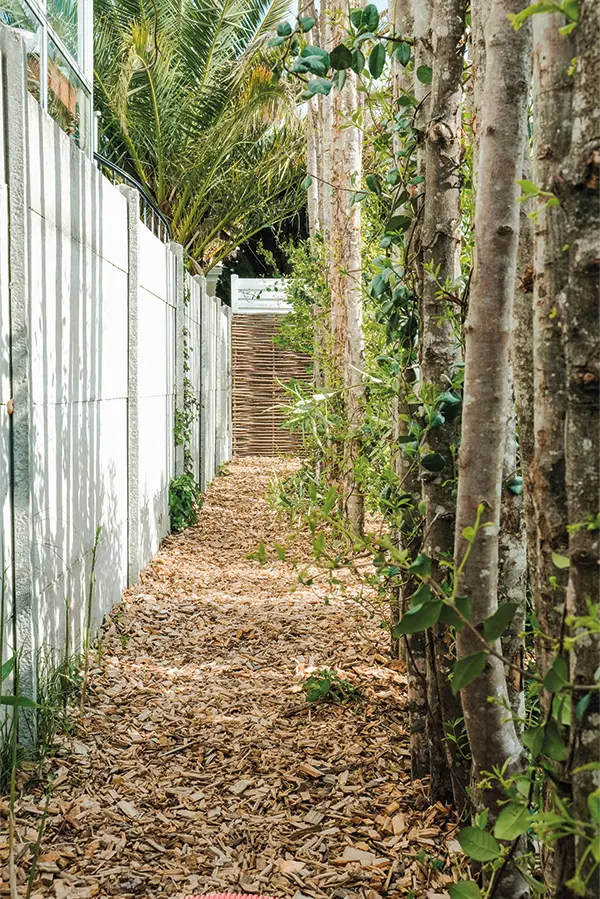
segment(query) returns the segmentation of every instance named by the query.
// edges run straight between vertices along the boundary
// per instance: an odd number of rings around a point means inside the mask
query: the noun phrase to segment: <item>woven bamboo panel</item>
[[[233,451],[235,456],[256,455],[273,455],[297,452],[300,444],[298,435],[281,428],[284,416],[278,405],[285,400],[285,395],[277,383],[277,379],[284,383],[292,379],[310,381],[308,357],[276,346],[272,340],[277,332],[280,316],[275,314],[239,314],[232,317],[233,421]]]

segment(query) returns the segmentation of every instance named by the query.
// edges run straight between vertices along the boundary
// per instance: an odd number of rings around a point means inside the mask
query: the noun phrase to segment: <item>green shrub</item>
[[[189,473],[185,473],[172,479],[169,486],[169,506],[171,527],[174,532],[178,532],[195,524],[197,520],[197,514],[202,502],[200,489],[193,476]]]

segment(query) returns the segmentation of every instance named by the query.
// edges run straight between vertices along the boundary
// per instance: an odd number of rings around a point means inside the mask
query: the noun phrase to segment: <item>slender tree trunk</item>
[[[362,131],[358,128],[348,126],[359,107],[356,75],[349,70],[343,92],[333,92],[333,115],[331,157],[332,210],[331,237],[331,306],[335,377],[335,384],[344,389],[345,406],[348,434],[343,447],[343,476],[346,512],[349,520],[359,532],[364,528],[364,499],[355,482],[354,463],[359,449],[363,412],[364,387],[363,380],[364,358],[364,345],[362,321],[362,280],[360,204],[351,202],[355,186],[360,183],[362,164]],[[338,22],[348,10],[342,0],[336,0],[332,5],[332,46],[342,42],[344,33]]]
[[[306,169],[311,181],[307,191],[307,211],[309,235],[314,244],[322,231],[322,219],[321,196],[323,192],[322,178],[323,158],[323,95],[316,95],[307,103],[306,140]],[[323,310],[316,305],[312,310],[313,322],[313,381],[317,389],[323,388],[326,383],[324,358],[326,351],[326,330],[323,318]],[[315,19],[315,27],[307,34],[307,38],[319,47],[321,43],[320,25],[316,11],[314,0],[299,0],[299,17],[309,16]]]
[[[532,211],[530,202],[521,202],[517,278],[513,315],[512,356],[514,376],[515,403],[519,438],[519,461],[523,484],[523,508],[526,534],[528,571],[531,588],[537,583],[537,529],[533,499],[533,486],[531,482],[531,469],[534,451],[534,423],[533,410],[534,400],[533,377],[533,250],[532,221],[528,214]],[[531,180],[531,164],[529,148],[526,144],[523,163],[522,178]]]
[[[513,350],[509,370],[509,411],[503,465],[500,520],[498,603],[509,602],[518,606],[511,623],[501,640],[503,656],[512,664],[523,667],[524,643],[522,635],[525,626],[526,608],[527,558],[522,495],[512,492],[511,486],[517,473],[517,429],[515,405],[513,398],[513,375],[512,364]],[[511,709],[518,717],[524,718],[525,702],[523,677],[519,672],[506,666],[507,687]]]
[[[460,347],[443,299],[439,298],[440,286],[456,282],[461,274],[459,253],[460,187],[459,159],[460,155],[465,2],[461,0],[434,0],[430,36],[433,64],[433,78],[429,103],[429,119],[425,134],[425,196],[421,234],[424,273],[421,303],[420,369],[425,391],[440,394],[449,389],[454,367],[460,360]],[[453,646],[449,627],[438,625],[430,629],[427,642],[429,703],[440,717],[435,723],[440,743],[431,749],[431,792],[433,801],[454,799],[459,807],[465,805],[468,770],[455,742],[445,740],[446,729],[462,717],[460,702],[451,692],[449,676],[453,660]],[[444,580],[445,569],[438,563],[451,557],[454,544],[455,505],[453,448],[458,445],[459,423],[455,420],[431,429],[427,437],[427,452],[442,455],[446,463],[440,472],[422,472],[423,494],[426,506],[424,549],[433,561],[433,576],[436,581]]]
[[[411,775],[414,781],[430,774],[429,740],[427,730],[427,700],[425,646],[425,634],[417,633],[406,636],[404,644],[398,647],[398,654],[405,648],[407,667],[407,708],[409,719],[411,762]],[[406,395],[413,390],[414,370],[412,366],[414,350],[412,346],[406,350],[408,357],[406,375],[402,380],[399,395],[393,405],[394,436],[396,443],[395,468],[405,491],[412,494],[417,502],[420,494],[419,478],[408,458],[400,451],[399,438],[407,433],[407,422],[399,416],[407,413],[409,408],[404,401]],[[388,18],[393,36],[412,36],[414,24],[413,0],[388,0]],[[414,517],[407,511],[405,525],[396,535],[399,547],[407,549],[413,558],[419,552],[419,538],[412,535],[416,524]],[[410,77],[394,57],[391,63],[392,70],[391,85],[394,104],[404,89],[412,88]],[[396,607],[396,621],[408,604],[408,598],[418,585],[409,578],[397,592],[394,600]],[[399,156],[400,142],[394,137],[393,149],[395,166],[400,170],[402,161]]]
[[[553,553],[566,555],[568,542],[564,436],[566,408],[565,366],[562,335],[568,273],[568,256],[564,249],[566,242],[566,221],[563,208],[547,206],[546,197],[539,197],[533,236],[534,263],[533,347],[534,397],[534,457],[530,472],[537,525],[537,581],[534,587],[535,609],[542,631],[554,641],[560,636],[568,571],[557,569],[552,560]],[[533,181],[541,190],[553,192],[558,188],[561,168],[569,151],[571,111],[572,79],[567,73],[573,56],[572,39],[558,32],[565,18],[555,14],[540,14],[533,17],[534,49],[534,134]],[[539,644],[538,666],[543,675],[553,657],[552,645],[542,639]]]
[[[509,410],[508,381],[512,308],[515,288],[519,225],[518,186],[524,149],[529,81],[529,35],[526,27],[515,33],[507,17],[525,7],[523,0],[492,0],[490,16],[485,28],[486,68],[482,105],[476,112],[481,121],[475,227],[475,262],[466,332],[466,367],[458,496],[455,560],[458,592],[471,600],[473,624],[477,625],[498,610],[498,542],[503,461]],[[492,822],[505,795],[498,785],[480,787],[482,772],[506,765],[509,771],[520,768],[522,751],[514,724],[500,704],[509,700],[503,662],[489,655],[483,672],[460,692],[472,756],[472,785],[474,806],[478,809],[489,808]],[[495,899],[512,899],[527,895],[527,886],[516,867],[509,862],[495,891]],[[480,640],[469,628],[463,628],[456,637],[459,660],[482,650]],[[480,504],[485,509],[481,528],[464,563],[468,544],[462,532],[475,524]]]
[[[595,0],[580,0],[579,23],[574,33],[576,65],[574,78],[572,134],[570,153],[563,172],[562,198],[568,222],[569,270],[565,324],[567,411],[565,439],[566,451],[566,483],[570,529],[569,544],[570,563],[567,596],[567,609],[570,616],[588,616],[590,603],[597,603],[600,596],[599,531],[587,528],[588,519],[597,515],[600,507],[599,459],[600,455],[599,366],[600,296],[599,285],[600,243],[600,46],[600,7]],[[597,772],[580,769],[597,759],[600,736],[600,714],[598,691],[590,693],[587,708],[578,715],[573,704],[570,765],[572,774],[573,805],[576,818],[593,824],[588,798],[597,786]],[[593,684],[600,653],[598,633],[579,640],[572,649],[570,662],[571,680],[576,684]],[[587,896],[599,896],[599,868],[592,875],[593,856],[583,857],[588,841],[575,837],[575,864],[587,886]],[[575,694],[579,701],[587,694],[583,691]]]

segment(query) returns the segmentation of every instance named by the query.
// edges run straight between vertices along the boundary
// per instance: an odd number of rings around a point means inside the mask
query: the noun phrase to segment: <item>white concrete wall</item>
[[[98,552],[93,624],[97,625],[126,584],[127,544],[127,423],[128,364],[127,339],[128,238],[125,197],[106,181],[29,95],[28,121],[29,173],[29,255],[31,451],[30,466],[33,535],[32,556],[35,642],[39,645],[63,641],[67,600],[71,609],[71,646],[79,642],[84,628],[85,604],[75,599],[85,595],[96,528],[102,526]]]
[[[228,453],[230,386],[219,382],[230,375],[230,320],[215,298],[208,297],[204,279],[183,277],[183,255],[179,245],[162,243],[140,222],[136,193],[111,185],[25,90],[24,56],[17,39],[0,26],[0,141],[0,563],[6,567],[4,659],[12,653],[15,641],[23,652],[22,684],[35,693],[35,657],[41,646],[64,648],[68,605],[70,650],[80,647],[85,627],[87,592],[96,531],[100,527],[91,627],[95,630],[129,583],[154,555],[169,527],[168,491],[171,478],[181,470],[174,435],[175,407],[183,401],[180,375],[184,338],[189,346],[187,375],[199,404],[190,444],[193,473],[205,488]],[[16,413],[10,416],[7,401],[13,397]],[[12,529],[20,536],[11,549]]]
[[[173,437],[175,396],[174,392],[175,300],[173,285],[174,258],[170,248],[158,240],[143,224],[139,223],[138,236],[139,258],[138,342],[139,464],[140,542],[140,567],[144,567],[156,552],[161,540],[169,530],[168,485],[174,473],[174,442]]]
[[[13,613],[12,580],[12,513],[10,493],[10,427],[7,403],[11,398],[10,371],[10,326],[9,257],[9,219],[8,188],[5,177],[6,167],[0,168],[0,649],[0,665],[14,654],[14,629],[11,625]],[[5,138],[2,119],[0,114],[0,161],[6,156]],[[2,72],[0,68],[0,96],[2,96]],[[0,722],[4,712],[0,711]]]

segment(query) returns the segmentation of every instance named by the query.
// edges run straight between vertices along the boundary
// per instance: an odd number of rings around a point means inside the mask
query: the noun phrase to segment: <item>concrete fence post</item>
[[[129,585],[138,583],[140,573],[140,501],[139,478],[139,392],[138,381],[139,359],[138,321],[140,276],[139,267],[139,233],[140,211],[139,195],[137,190],[122,185],[120,189],[127,199],[128,249],[128,379],[127,412],[127,576]]]
[[[183,249],[181,245],[175,242],[171,242],[170,247],[174,257],[173,278],[175,317],[175,411],[183,411],[184,383],[185,300],[184,296],[185,284],[185,275]],[[175,444],[175,477],[184,473],[184,443]]]
[[[15,646],[20,655],[20,689],[23,694],[36,698],[36,625],[33,604],[33,579],[31,553],[33,534],[31,480],[31,422],[29,322],[28,222],[27,182],[28,170],[27,72],[25,52],[22,40],[4,27],[0,27],[0,67],[2,71],[0,110],[3,121],[4,164],[8,184],[9,262],[10,354],[10,395],[12,414],[8,415],[6,425],[10,430],[12,450],[12,490],[11,501],[13,522],[12,543],[12,597]],[[35,742],[35,717],[28,711],[22,711],[20,717],[22,726],[20,740],[30,744]]]
[[[225,412],[226,420],[225,455],[225,461],[230,461],[233,455],[233,421],[232,417],[233,413],[232,404],[233,388],[232,377],[233,379],[232,364],[232,309],[228,307],[223,307],[223,312],[226,318],[225,341],[226,345],[225,350],[226,357],[225,386],[225,400],[226,408]]]
[[[202,431],[202,413],[204,382],[203,355],[203,336],[204,320],[203,315],[204,303],[204,299],[206,292],[206,281],[203,275],[194,275],[192,279],[197,284],[198,294],[198,305],[199,327],[198,344],[194,347],[194,351],[198,356],[197,370],[198,372],[198,390],[197,397],[198,403],[196,428],[197,426],[198,444],[198,453],[199,457],[197,461],[198,471],[198,482],[202,490],[202,476],[204,460],[203,432]]]
[[[230,277],[231,305],[232,314],[236,314],[238,312],[239,302],[239,275],[232,273]]]

